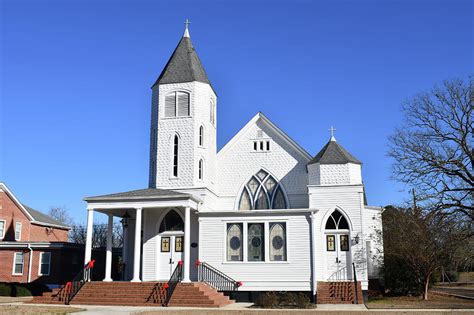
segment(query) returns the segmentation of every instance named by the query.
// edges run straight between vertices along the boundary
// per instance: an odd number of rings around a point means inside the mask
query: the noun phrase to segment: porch
[[[199,235],[194,230],[198,228],[196,212],[200,203],[199,199],[191,195],[168,190],[150,188],[106,195],[83,198],[87,203],[87,226],[84,265],[92,260],[92,250],[94,213],[99,212],[108,216],[105,268],[104,282],[112,282],[112,242],[114,217],[120,217],[123,229],[123,239],[122,258],[123,274],[121,280],[133,282],[150,281],[167,281],[179,261],[183,261],[183,283],[191,282],[191,275],[193,271],[191,267],[192,256],[191,244],[197,248],[198,239],[191,240],[191,235]],[[197,260],[197,251],[194,255]]]

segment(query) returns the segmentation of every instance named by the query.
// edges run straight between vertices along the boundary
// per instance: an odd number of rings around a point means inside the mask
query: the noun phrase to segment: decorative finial
[[[334,131],[336,131],[336,130],[332,125],[330,129],[327,129],[330,131],[331,135],[330,141],[336,141],[335,137],[334,136]]]
[[[190,37],[188,27],[191,22],[190,23],[189,19],[186,18],[185,23],[184,21],[185,27],[185,29],[183,37],[188,37],[188,38]]]

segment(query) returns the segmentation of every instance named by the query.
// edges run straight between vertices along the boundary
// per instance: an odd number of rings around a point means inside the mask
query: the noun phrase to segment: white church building
[[[369,280],[378,278],[382,246],[380,238],[382,207],[367,206],[362,175],[362,163],[347,151],[332,135],[326,145],[315,155],[310,154],[263,114],[259,112],[218,152],[216,143],[218,98],[197,55],[186,26],[185,32],[157,80],[152,87],[151,112],[149,178],[149,188],[86,198],[88,214],[85,262],[91,261],[93,216],[95,211],[108,215],[109,229],[104,281],[111,281],[112,249],[112,225],[114,216],[123,218],[124,226],[123,260],[125,264],[124,280],[134,282],[168,281],[178,264],[182,265],[182,283],[201,281],[197,266],[203,264],[237,282],[239,286],[235,290],[251,297],[255,292],[272,291],[308,291],[320,301],[325,301],[329,283],[357,283],[357,291],[367,293]]]

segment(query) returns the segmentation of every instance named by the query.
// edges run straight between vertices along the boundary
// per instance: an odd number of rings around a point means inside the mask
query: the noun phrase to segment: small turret
[[[351,185],[362,184],[361,173],[361,162],[353,156],[339,144],[337,142],[333,134],[332,135],[330,140],[314,158],[307,164],[309,185]]]

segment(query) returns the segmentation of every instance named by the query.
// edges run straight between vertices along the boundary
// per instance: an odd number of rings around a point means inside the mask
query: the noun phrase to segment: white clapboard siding
[[[245,285],[239,290],[246,291],[280,290],[289,291],[307,291],[311,289],[311,274],[310,225],[309,214],[271,215],[258,217],[234,216],[231,222],[287,222],[287,262],[227,262],[225,257],[226,241],[226,225],[230,218],[211,214],[201,215],[200,222],[201,235],[200,246],[200,260],[209,264],[238,281],[242,281]],[[268,244],[269,240],[264,240]]]
[[[361,199],[363,196],[363,185],[353,185],[349,186],[341,185],[339,186],[309,186],[309,199],[311,208],[316,208],[320,210],[316,215],[316,220],[320,225],[316,238],[316,255],[318,259],[316,266],[316,279],[319,281],[325,281],[330,275],[327,266],[328,262],[326,257],[325,236],[325,218],[336,209],[340,210],[348,216],[352,227],[351,234],[351,240],[358,234],[361,241],[357,245],[352,243],[350,248],[353,260],[356,266],[357,278],[361,281],[363,290],[367,290],[367,267],[363,229],[363,219],[360,214],[365,210],[361,208]]]

